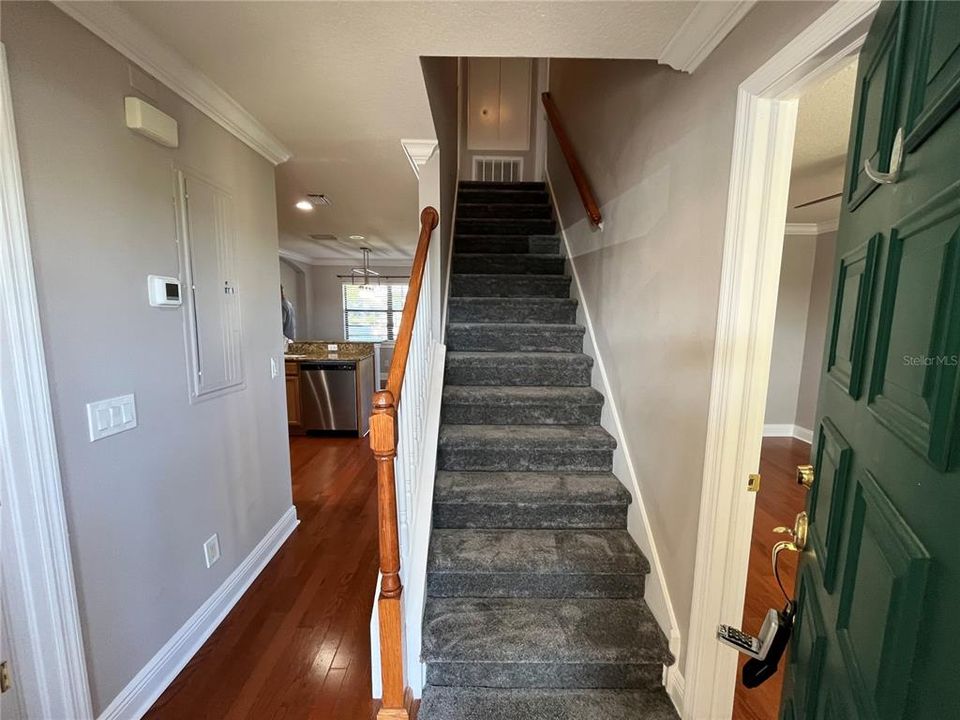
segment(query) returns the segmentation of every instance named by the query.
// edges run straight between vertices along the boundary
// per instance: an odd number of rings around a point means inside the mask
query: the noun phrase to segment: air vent
[[[329,206],[333,204],[330,198],[324,194],[312,193],[307,194],[307,199],[315,206]]]
[[[504,182],[521,182],[523,167],[523,158],[508,156],[474,156],[473,161],[473,179],[479,181]]]
[[[338,240],[338,237],[336,235],[327,233],[319,233],[315,234],[310,234],[309,237],[314,240],[320,242],[333,242]]]

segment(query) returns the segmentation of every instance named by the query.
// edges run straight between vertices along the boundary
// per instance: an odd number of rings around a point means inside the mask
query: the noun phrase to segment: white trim
[[[817,223],[786,223],[784,231],[784,234],[788,236],[816,236],[827,233],[837,231],[839,223],[839,218],[834,220]]]
[[[534,101],[535,123],[535,144],[534,151],[535,155],[534,180],[541,181],[545,178],[546,169],[547,137],[547,119],[545,109],[541,100],[542,93],[549,91],[550,58],[540,58],[536,60],[537,76],[537,86]]]
[[[13,548],[3,548],[10,565],[5,564],[4,599],[16,601],[11,610],[19,626],[11,641],[19,661],[31,666],[20,671],[21,696],[30,717],[92,718],[92,709],[70,547],[38,307],[5,47],[0,43],[0,334],[3,338],[0,361],[0,447],[4,447],[0,464],[2,501],[10,526],[4,534],[13,539]]]
[[[746,477],[758,468],[772,342],[798,96],[804,88],[835,69],[862,45],[878,3],[874,2],[843,2],[834,4],[739,87],[726,222],[719,305],[701,499],[691,619],[688,637],[683,718],[718,720],[731,717],[738,653],[717,643],[716,628],[720,622],[738,624],[742,616],[755,496],[746,490]]]
[[[763,429],[763,437],[791,437],[808,443],[812,443],[812,430],[793,424],[764,424]]]
[[[418,180],[420,176],[420,168],[428,162],[438,147],[438,141],[435,139],[401,139],[400,142],[407,158]]]
[[[678,70],[692,73],[724,39],[752,8],[757,0],[737,0],[730,2],[709,0],[698,2],[660,54],[658,59],[659,63],[668,65]]]
[[[280,247],[277,256],[290,260],[312,266],[343,267],[358,265],[358,258],[345,256],[337,257],[310,257],[294,251]],[[371,263],[371,266],[380,267],[401,267],[409,269],[413,261],[413,257],[405,258],[392,258],[380,258]]]
[[[668,637],[670,650],[679,659],[681,647],[681,634],[666,582],[662,564],[644,502],[634,464],[625,439],[622,420],[603,359],[599,353],[593,321],[586,303],[580,278],[576,266],[548,169],[545,181],[557,216],[560,235],[573,278],[572,295],[578,302],[578,318],[585,327],[584,352],[594,360],[594,371],[591,375],[591,385],[605,397],[600,424],[618,441],[613,458],[613,473],[623,481],[625,474],[633,501],[628,512],[628,531],[650,563],[651,569],[645,584],[645,601],[658,624]],[[665,669],[665,684],[676,691],[676,675],[680,674],[679,661]],[[680,688],[684,684],[680,678]]]
[[[98,717],[98,720],[139,720],[149,709],[219,625],[298,525],[295,506],[291,506],[243,561],[220,586],[137,674]]]
[[[308,256],[280,247],[278,250],[279,257],[294,261],[299,263],[311,265],[317,264],[317,259],[308,257]]]
[[[681,671],[675,666],[673,672],[665,672],[665,677],[664,681],[666,693],[672,702],[677,711],[681,712],[685,702],[685,679]]]
[[[290,159],[292,153],[272,133],[230,95],[154,33],[113,2],[72,2],[64,0],[53,0],[58,8],[190,103],[229,132],[275,165],[283,163]]]
[[[481,165],[486,162],[500,162],[504,164],[516,164],[518,181],[523,179],[524,163],[524,157],[517,155],[473,155],[471,160],[472,166],[472,179],[475,181],[500,182],[503,180],[487,180],[478,177],[478,170]]]

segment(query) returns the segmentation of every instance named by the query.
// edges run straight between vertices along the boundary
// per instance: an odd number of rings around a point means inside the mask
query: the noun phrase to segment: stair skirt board
[[[451,273],[446,358],[421,647],[427,674],[419,720],[563,720],[569,718],[673,720],[678,717],[662,686],[663,668],[675,662],[667,640],[644,599],[649,563],[626,529],[631,495],[612,471],[617,441],[599,425],[605,397],[590,385],[593,360],[583,352],[585,327],[576,323],[577,311],[548,193],[543,183],[463,183],[459,187]]]

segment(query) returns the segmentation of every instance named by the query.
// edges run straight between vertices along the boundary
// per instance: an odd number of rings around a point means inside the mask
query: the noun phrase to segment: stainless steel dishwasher
[[[303,430],[358,431],[357,364],[350,362],[332,362],[318,363],[302,362],[300,366],[302,415]]]

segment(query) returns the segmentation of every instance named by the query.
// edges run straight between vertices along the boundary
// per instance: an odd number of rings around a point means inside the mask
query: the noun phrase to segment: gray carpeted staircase
[[[465,183],[460,184],[447,334],[448,347],[423,632],[423,658],[428,667],[419,720],[675,720],[676,715],[661,686],[662,666],[674,662],[665,638],[642,598],[649,564],[625,530],[630,495],[611,471],[615,440],[599,425],[603,396],[590,386],[592,360],[582,352],[584,328],[576,323],[576,300],[572,300],[549,197],[542,183]]]

